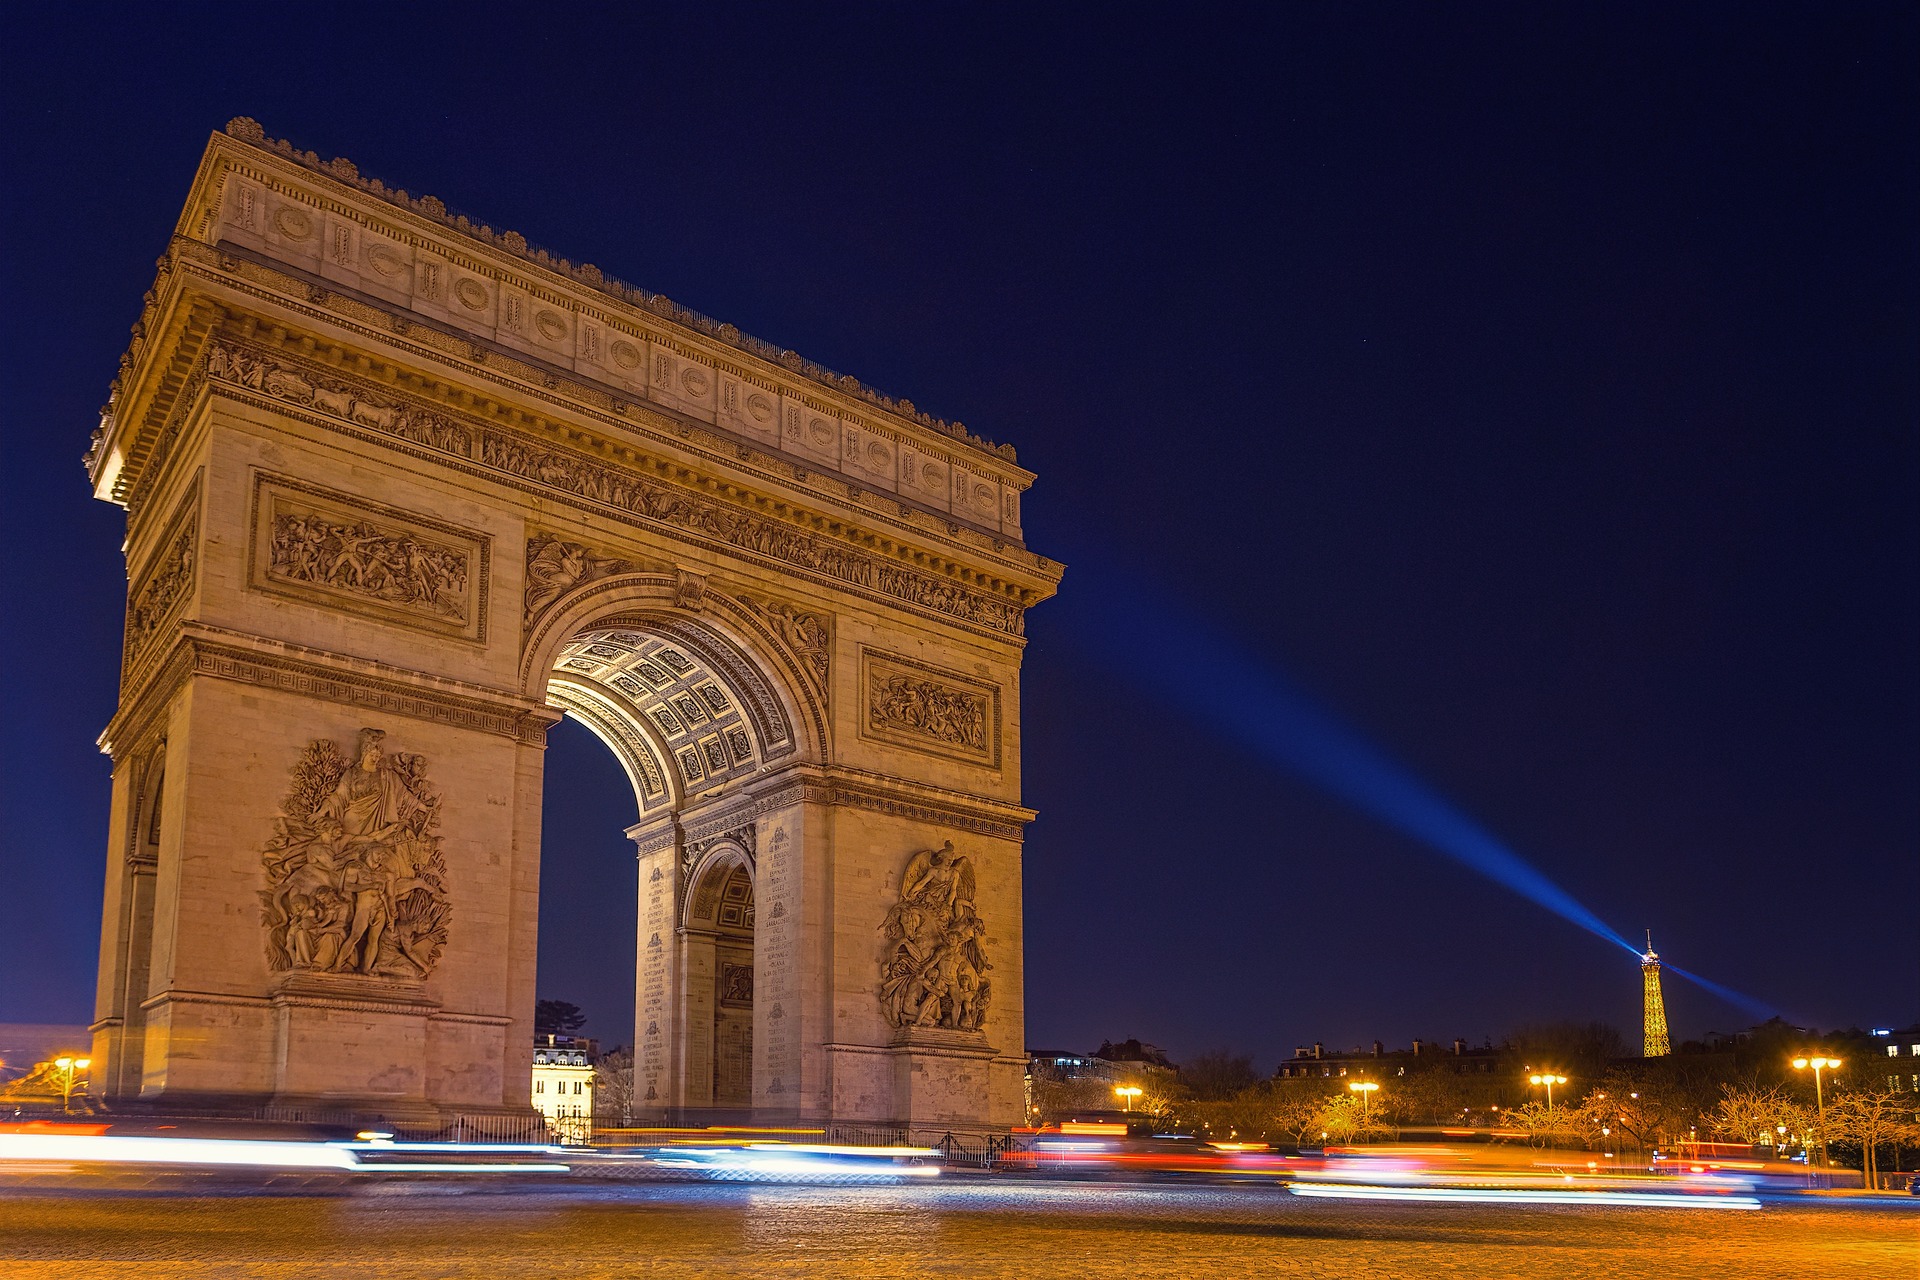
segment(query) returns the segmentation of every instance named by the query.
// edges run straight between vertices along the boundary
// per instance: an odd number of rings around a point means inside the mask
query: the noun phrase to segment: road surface
[[[1302,1199],[1275,1187],[1036,1182],[948,1177],[937,1184],[894,1187],[802,1187],[682,1184],[448,1187],[414,1182],[288,1192],[32,1189],[17,1181],[0,1189],[0,1275],[12,1280],[42,1277],[138,1277],[142,1280],[390,1276],[416,1280],[475,1277],[771,1277],[1020,1276],[1551,1277],[1746,1278],[1912,1277],[1920,1273],[1920,1204],[1779,1198],[1754,1211],[1471,1205],[1370,1204]]]

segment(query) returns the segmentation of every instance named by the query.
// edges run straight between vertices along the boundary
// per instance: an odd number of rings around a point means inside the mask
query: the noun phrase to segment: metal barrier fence
[[[831,1125],[825,1131],[825,1142],[838,1145],[875,1146],[900,1146],[909,1145],[909,1131],[902,1127]]]
[[[949,1167],[993,1170],[1001,1164],[1009,1152],[1021,1149],[1013,1135],[999,1136],[990,1135],[976,1141],[970,1141],[949,1133],[932,1145],[941,1155],[943,1163]]]
[[[258,1120],[379,1130],[405,1141],[446,1141],[537,1144],[564,1140],[564,1136],[551,1133],[545,1118],[537,1114],[456,1114],[437,1126],[412,1124],[357,1110],[307,1107],[267,1106],[254,1109],[253,1117]]]

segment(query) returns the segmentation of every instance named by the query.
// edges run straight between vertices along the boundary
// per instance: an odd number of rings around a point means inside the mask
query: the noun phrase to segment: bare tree
[[[623,1047],[601,1057],[595,1065],[595,1112],[597,1122],[611,1126],[626,1126],[632,1123],[635,1095],[633,1050]]]
[[[1507,1122],[1523,1130],[1530,1145],[1538,1147],[1586,1146],[1591,1133],[1595,1132],[1592,1114],[1583,1106],[1550,1105],[1540,1100],[1534,1100],[1505,1112]]]
[[[1385,1117],[1360,1096],[1347,1094],[1325,1098],[1318,1112],[1317,1119],[1324,1141],[1341,1145],[1350,1145],[1368,1141],[1377,1136],[1390,1136],[1391,1132]]]
[[[1920,1142],[1920,1124],[1915,1124],[1916,1102],[1914,1095],[1901,1091],[1860,1089],[1841,1093],[1828,1102],[1825,1116],[1828,1141],[1860,1147],[1862,1155],[1863,1186],[1870,1190],[1878,1187],[1878,1150],[1881,1145]]]
[[[1803,1146],[1816,1125],[1812,1113],[1782,1087],[1777,1085],[1763,1089],[1756,1083],[1745,1085],[1722,1085],[1723,1096],[1713,1111],[1704,1117],[1713,1133],[1757,1146],[1782,1147],[1790,1141]]]

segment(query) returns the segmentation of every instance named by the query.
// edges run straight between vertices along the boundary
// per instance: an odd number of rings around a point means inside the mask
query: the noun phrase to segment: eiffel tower
[[[1641,958],[1644,1000],[1643,1039],[1643,1056],[1648,1058],[1666,1056],[1671,1052],[1660,977],[1661,968],[1657,954],[1653,950],[1649,931],[1647,937],[1647,949]]]

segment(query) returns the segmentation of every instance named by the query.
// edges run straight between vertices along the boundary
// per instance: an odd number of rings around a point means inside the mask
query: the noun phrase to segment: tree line
[[[1173,1071],[1116,1061],[1109,1070],[1119,1079],[1032,1077],[1030,1100],[1035,1121],[1122,1108],[1113,1092],[1116,1082],[1141,1090],[1124,1101],[1158,1130],[1299,1148],[1390,1141],[1410,1131],[1466,1127],[1537,1147],[1578,1148],[1647,1157],[1695,1143],[1735,1143],[1783,1158],[1827,1148],[1835,1166],[1859,1168],[1869,1189],[1886,1183],[1885,1172],[1912,1171],[1920,1160],[1920,1095],[1881,1074],[1871,1042],[1835,1051],[1848,1065],[1826,1077],[1824,1126],[1809,1073],[1792,1070],[1789,1062],[1808,1037],[1785,1026],[1756,1028],[1746,1041],[1723,1052],[1685,1052],[1652,1059],[1624,1057],[1619,1033],[1598,1023],[1526,1029],[1509,1039],[1493,1072],[1455,1071],[1459,1058],[1439,1053],[1423,1060],[1391,1055],[1361,1065],[1344,1058],[1347,1074],[1260,1078],[1248,1057],[1214,1050]],[[1527,1076],[1553,1072],[1557,1083],[1551,1100]],[[1362,1093],[1348,1087],[1365,1080],[1380,1087]]]

